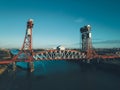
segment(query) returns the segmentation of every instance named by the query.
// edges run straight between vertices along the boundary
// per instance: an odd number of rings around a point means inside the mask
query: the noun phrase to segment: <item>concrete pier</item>
[[[16,69],[16,62],[14,62],[12,63],[13,69],[14,72]]]
[[[33,62],[29,62],[28,64],[28,68],[30,72],[33,72],[34,70],[34,63]]]
[[[89,63],[90,63],[90,59],[87,59],[86,62]]]

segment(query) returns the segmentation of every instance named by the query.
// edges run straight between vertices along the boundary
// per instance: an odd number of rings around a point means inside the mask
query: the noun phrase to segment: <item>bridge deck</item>
[[[47,51],[43,51],[36,53],[34,53],[33,60],[32,61],[47,60],[85,60],[100,59],[104,59],[102,60],[107,59],[111,59],[120,58],[120,56],[116,55],[97,55],[90,58],[87,57],[86,53],[80,52],[81,51],[69,50],[45,50]],[[17,58],[17,60],[14,60],[10,58],[11,59],[1,60],[0,59],[0,64],[10,64],[14,62],[31,62],[28,58],[30,57],[26,56],[22,58]]]
[[[9,64],[13,62],[12,60],[2,60],[1,62],[0,60],[0,64]]]

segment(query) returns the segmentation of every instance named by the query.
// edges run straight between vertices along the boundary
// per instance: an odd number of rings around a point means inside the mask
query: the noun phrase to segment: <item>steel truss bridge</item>
[[[86,54],[82,52],[74,50],[44,50],[46,51],[42,51],[35,53],[34,52],[33,59],[32,61],[45,60],[81,60],[86,59]],[[28,56],[23,53],[21,54],[20,54],[17,60],[14,61],[16,62],[29,62],[28,57]],[[13,60],[9,59],[11,60],[2,60],[1,59],[0,64],[8,64],[13,63]],[[23,58],[20,57],[23,56]]]
[[[73,60],[71,59],[76,60],[85,59],[86,58],[86,54],[78,51],[72,50],[45,50],[47,51],[42,51],[38,53],[37,53],[33,56],[35,60]]]
[[[37,52],[38,53],[33,52],[32,45],[32,30],[34,23],[33,25],[33,20],[31,19],[29,20],[28,20],[27,24],[27,28],[23,44],[21,49],[19,53],[12,58],[7,60],[0,60],[0,64],[12,64],[13,66],[13,70],[15,70],[16,66],[15,62],[27,62],[29,63],[29,67],[31,72],[34,70],[34,66],[33,61],[42,60],[84,60],[88,61],[98,59],[111,59],[120,58],[120,55],[114,54],[116,55],[98,55],[92,48],[92,43],[91,34],[90,29],[91,31],[91,26],[89,25],[85,26],[80,29],[82,42],[82,51],[72,50],[67,50],[63,49],[65,50],[58,49],[52,50],[48,50]]]
[[[34,53],[32,61],[35,62],[33,61],[48,60],[82,60],[80,61],[85,60],[89,61],[93,59],[99,59],[97,60],[101,59],[105,59],[103,60],[108,59],[113,59],[117,58],[116,59],[120,58],[120,55],[117,54],[113,55],[99,55],[95,56],[97,55],[92,56],[92,57],[91,59],[86,56],[88,55],[84,52],[82,52],[75,50],[59,50],[53,49],[55,50],[50,50],[40,51],[35,53],[34,51]],[[18,60],[17,58],[14,62],[30,62],[29,59],[29,55],[24,54],[26,53],[21,53],[18,58]],[[12,64],[13,62],[13,59],[9,59],[5,60],[0,60],[0,64]],[[21,57],[22,56],[24,57]]]

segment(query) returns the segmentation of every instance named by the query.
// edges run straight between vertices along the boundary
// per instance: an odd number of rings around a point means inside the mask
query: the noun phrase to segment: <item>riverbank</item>
[[[6,71],[7,67],[6,65],[2,65],[1,67],[0,65],[0,76],[2,74]]]

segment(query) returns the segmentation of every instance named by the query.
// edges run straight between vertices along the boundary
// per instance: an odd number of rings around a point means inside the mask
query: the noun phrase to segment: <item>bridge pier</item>
[[[29,62],[28,64],[28,68],[30,72],[33,72],[34,70],[34,63],[33,62]]]
[[[97,62],[98,63],[100,63],[100,59],[98,57]]]
[[[86,59],[88,60],[85,62],[90,63],[90,59]]]
[[[16,62],[13,62],[12,65],[13,72],[14,71],[16,70]]]

